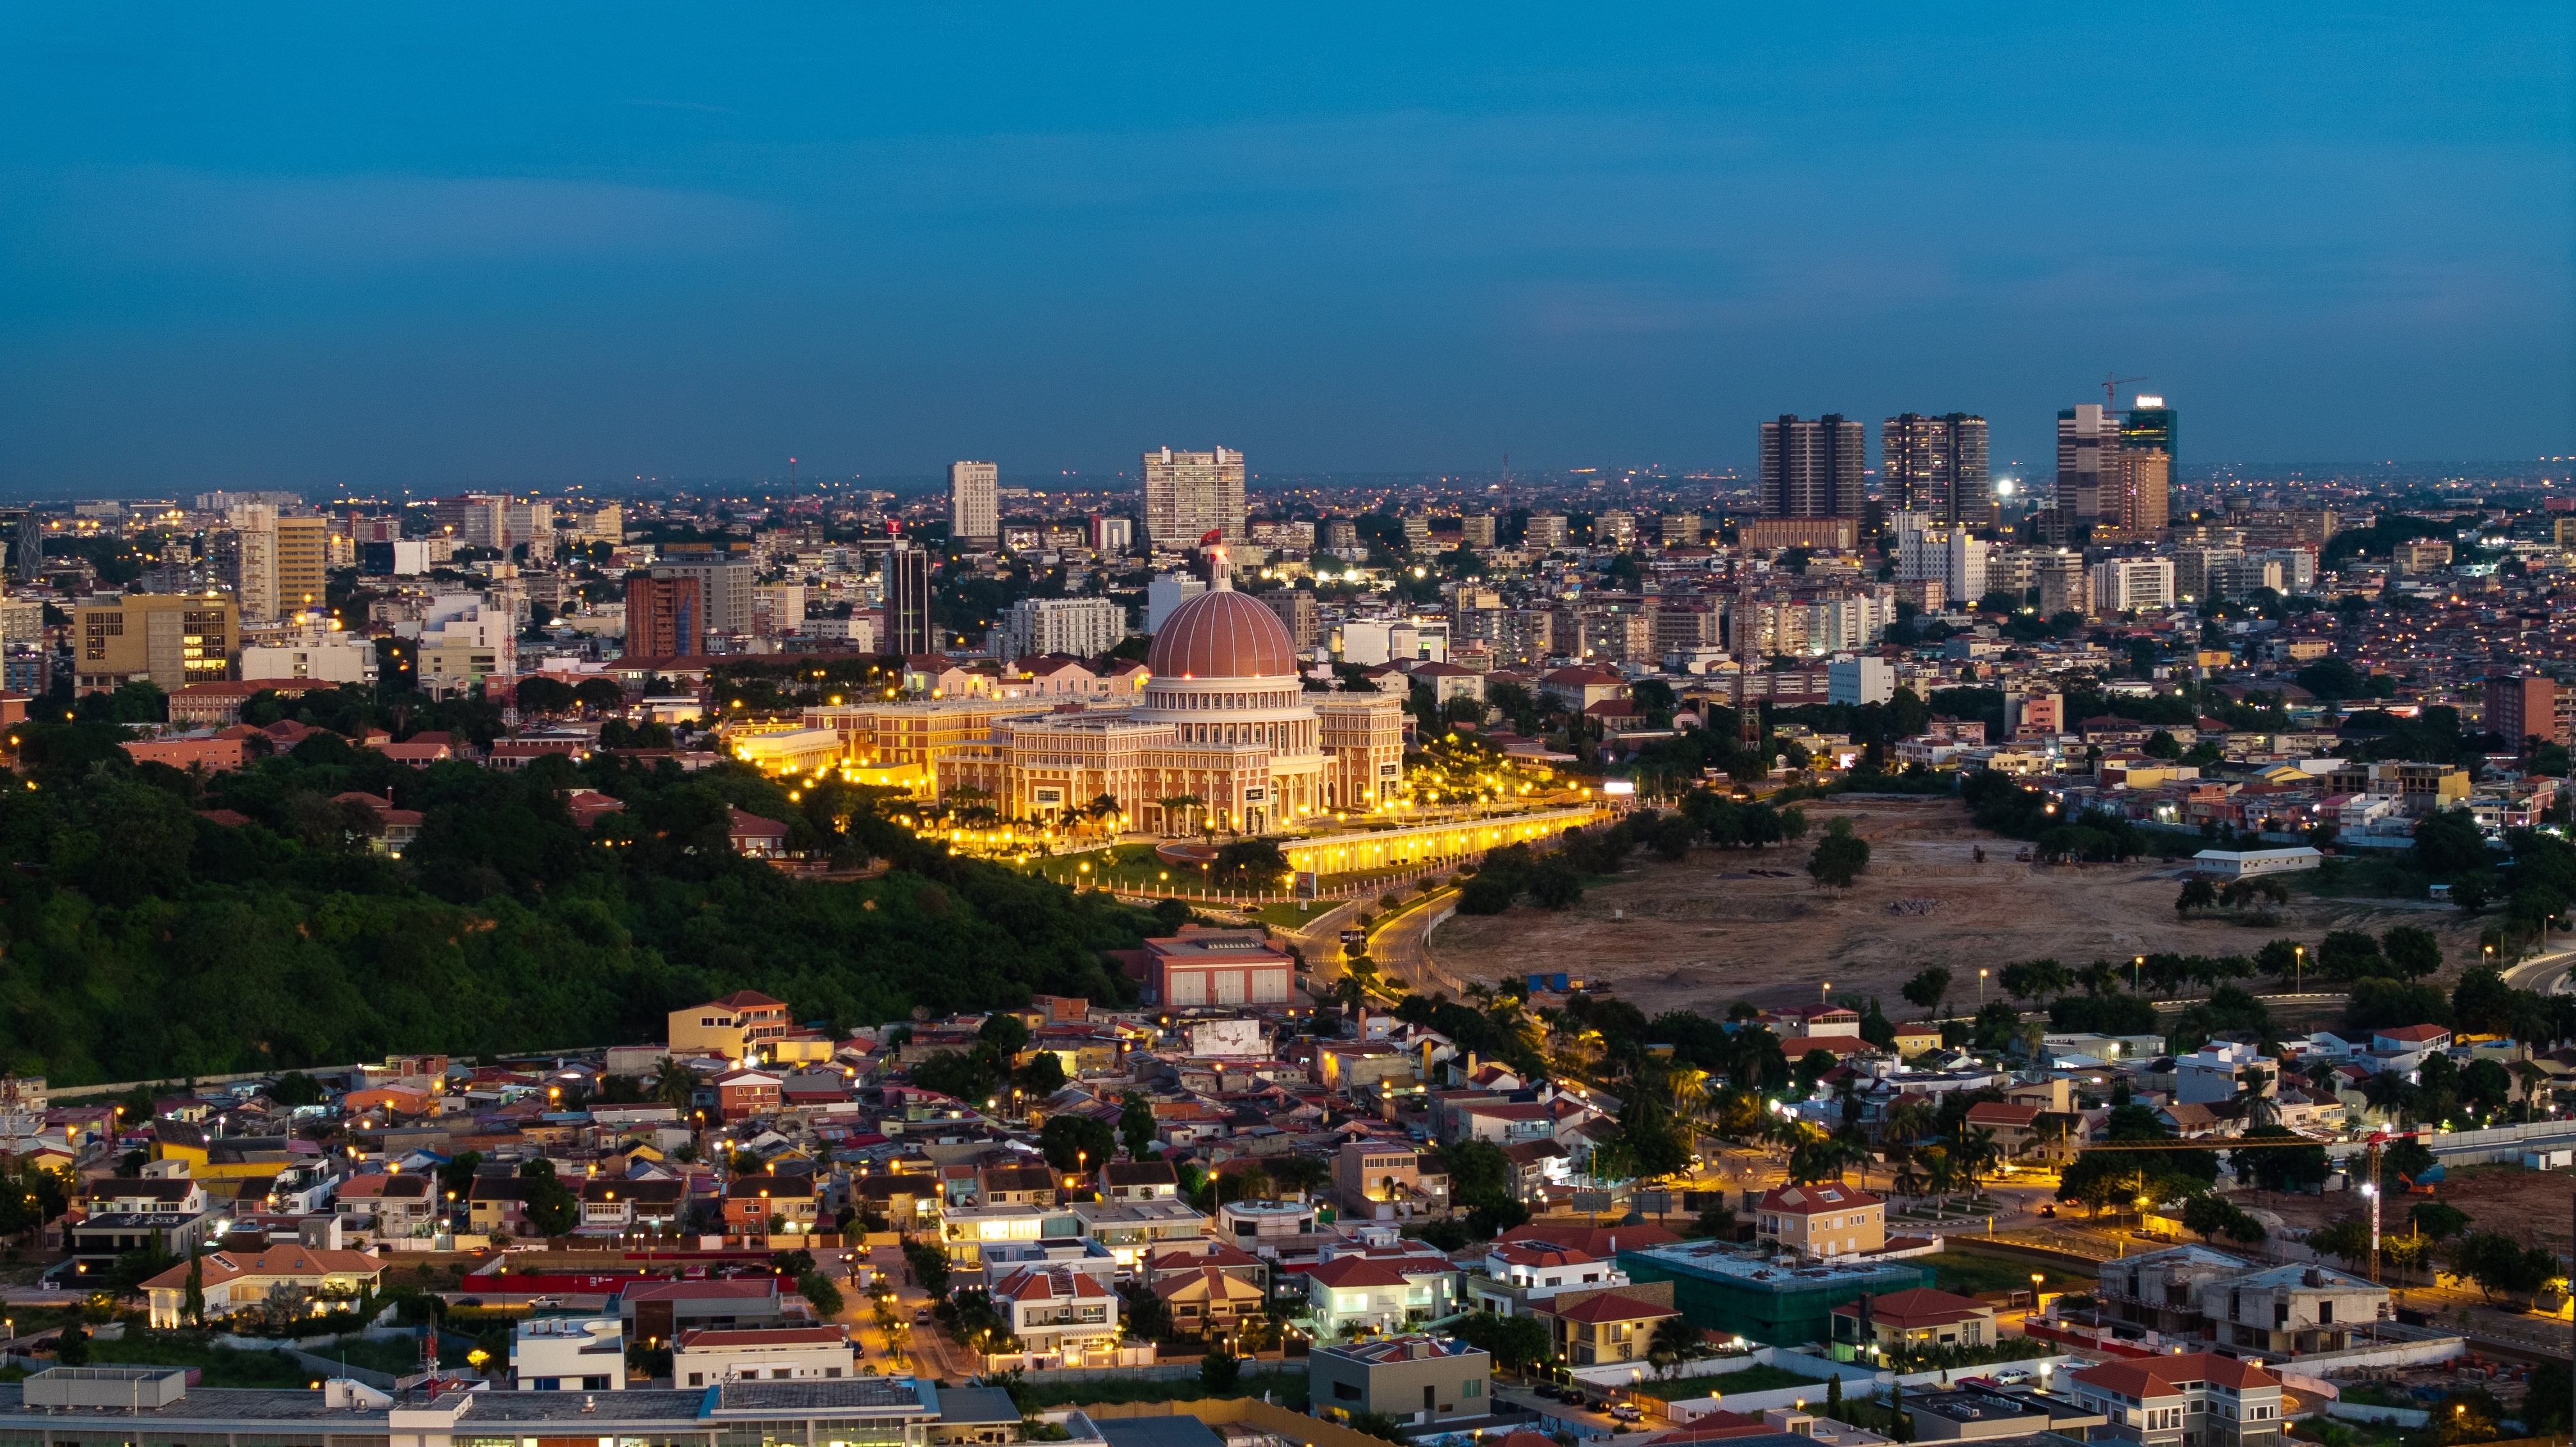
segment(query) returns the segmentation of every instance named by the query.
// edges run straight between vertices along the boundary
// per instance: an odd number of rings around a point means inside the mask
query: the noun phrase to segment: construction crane
[[[2116,386],[2150,379],[2143,376],[2123,378],[2118,377],[2114,374],[2106,374],[2106,380],[2104,384],[2106,400],[2106,410],[2116,410]]]

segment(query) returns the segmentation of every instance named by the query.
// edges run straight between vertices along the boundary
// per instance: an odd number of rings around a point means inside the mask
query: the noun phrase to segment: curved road
[[[1368,952],[1384,977],[1401,980],[1418,993],[1445,992],[1453,998],[1461,996],[1463,983],[1430,963],[1424,941],[1429,929],[1454,909],[1454,895],[1409,910],[1372,934]],[[1315,980],[1328,986],[1341,978],[1343,955],[1340,932],[1356,926],[1356,917],[1364,908],[1374,910],[1374,898],[1345,901],[1308,919],[1294,929],[1281,929],[1280,936],[1297,946],[1312,967]]]
[[[2576,970],[2576,944],[2551,951],[2547,951],[2509,967],[2502,972],[2507,983],[2517,988],[2531,990],[2544,994],[2576,993],[2571,987],[2571,970]]]

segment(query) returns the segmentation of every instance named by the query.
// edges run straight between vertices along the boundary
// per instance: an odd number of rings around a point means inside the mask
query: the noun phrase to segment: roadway
[[[2571,969],[2576,969],[2576,945],[2544,952],[2510,966],[2502,972],[2507,983],[2517,988],[2548,994],[2576,993],[2570,986]]]
[[[1367,952],[1384,979],[1400,980],[1417,993],[1445,992],[1455,999],[1463,994],[1463,982],[1437,968],[1429,959],[1426,940],[1429,930],[1454,909],[1454,894],[1408,909],[1372,933]],[[1293,928],[1280,931],[1282,938],[1295,945],[1313,968],[1315,979],[1329,987],[1343,975],[1341,930],[1357,927],[1358,913],[1378,910],[1375,897],[1342,902]]]
[[[910,1280],[909,1269],[899,1246],[878,1246],[865,1251],[865,1264],[873,1267],[881,1286],[863,1289],[844,1279],[844,1309],[834,1320],[849,1329],[860,1353],[862,1370],[873,1367],[881,1376],[916,1371],[933,1378],[962,1383],[979,1372],[974,1353],[949,1341],[935,1320],[913,1321],[917,1313],[928,1313],[935,1302],[928,1292]],[[889,1286],[895,1291],[895,1325],[890,1331],[878,1325],[874,1310],[874,1293]]]

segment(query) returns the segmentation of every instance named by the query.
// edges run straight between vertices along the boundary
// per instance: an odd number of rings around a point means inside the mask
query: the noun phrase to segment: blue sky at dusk
[[[2114,366],[2185,410],[2185,462],[2504,458],[2576,451],[2576,176],[2569,6],[1781,6],[73,6],[12,3],[0,19],[0,491],[47,495],[228,485],[414,487],[684,475],[925,474],[955,456],[999,459],[1009,480],[1127,468],[1145,445],[1242,446],[1259,472],[1625,465],[1748,466],[1763,415],[1969,409],[1994,419],[1996,463],[2040,468],[2056,407],[2094,397]]]

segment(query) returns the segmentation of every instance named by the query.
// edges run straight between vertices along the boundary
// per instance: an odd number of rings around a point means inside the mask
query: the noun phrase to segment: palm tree
[[[1910,1142],[1922,1139],[1934,1129],[1938,1115],[1928,1100],[1909,1098],[1894,1106],[1882,1121],[1881,1137],[1884,1142]]]
[[[2551,1079],[2548,1072],[2531,1060],[2521,1060],[2513,1063],[2507,1068],[2521,1088],[2526,1101],[2535,1103],[2542,1099]]]
[[[1913,1162],[1909,1160],[1900,1165],[1891,1182],[1891,1187],[1898,1195],[1911,1199],[1919,1198],[1925,1190],[1926,1178],[1916,1170]]]
[[[1163,833],[1187,832],[1186,823],[1189,811],[1202,807],[1205,801],[1201,796],[1183,794],[1160,798],[1155,801],[1158,807],[1164,812]],[[1176,813],[1182,816],[1183,827],[1175,831],[1173,817]]]
[[[1685,1318],[1676,1316],[1663,1319],[1656,1327],[1650,1342],[1649,1355],[1651,1359],[1666,1363],[1682,1360],[1697,1354],[1702,1344],[1701,1329],[1690,1324]]]
[[[2339,1067],[2333,1060],[2319,1059],[2306,1066],[2304,1073],[2310,1085],[2318,1091],[2331,1097],[2339,1092]]]
[[[1947,1150],[1941,1147],[1933,1147],[1922,1153],[1925,1170],[1925,1185],[1928,1193],[1946,1197],[1958,1184],[1958,1169]]]
[[[1104,794],[1094,798],[1088,808],[1088,813],[1093,819],[1103,821],[1113,821],[1119,818],[1123,812],[1121,805],[1114,795]]]
[[[2270,1069],[2259,1066],[2249,1066],[2240,1075],[2240,1086],[2233,1099],[2240,1108],[2250,1129],[2275,1123],[2278,1116],[2278,1102],[2271,1092],[2274,1077]]]
[[[1956,1153],[1957,1165],[1973,1195],[1977,1189],[1979,1177],[2001,1158],[2002,1150],[1996,1143],[1994,1130],[1985,1127],[1963,1126],[1958,1133]]]
[[[2363,1083],[2362,1091],[2367,1105],[2386,1114],[2402,1126],[2415,1094],[2415,1086],[2403,1076],[2391,1070],[2382,1070]]]
[[[1683,1067],[1672,1072],[1669,1081],[1673,1108],[1676,1115],[1685,1119],[1692,1119],[1708,1103],[1708,1084],[1711,1078],[1709,1071],[1690,1067]]]
[[[673,1057],[665,1056],[658,1065],[652,1081],[652,1090],[655,1100],[685,1112],[693,1102],[700,1081],[696,1073]]]

